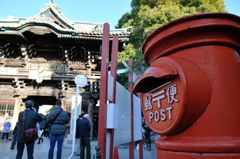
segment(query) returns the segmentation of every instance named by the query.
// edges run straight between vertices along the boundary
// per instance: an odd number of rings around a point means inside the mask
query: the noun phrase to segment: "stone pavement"
[[[148,150],[143,149],[143,159],[156,159],[156,149],[155,144],[152,144],[151,147],[151,151],[146,151]],[[118,149],[119,155],[119,159],[129,159],[129,151],[128,147],[124,148],[119,147],[121,148]],[[135,148],[134,153],[134,159],[139,159],[139,150],[136,150]]]
[[[49,147],[49,140],[48,138],[44,138],[44,142],[40,144],[36,144],[35,142],[34,156],[34,159],[47,159]],[[16,146],[14,150],[10,150],[10,147],[11,141],[8,141],[7,144],[4,140],[4,142],[0,142],[0,159],[15,159],[16,157],[16,152],[17,154]],[[144,157],[143,159],[153,159],[157,158],[155,156],[156,154],[155,147],[152,143],[152,151],[147,151],[145,150],[143,151]],[[128,147],[124,147],[124,146],[118,149],[120,159],[128,159],[129,157],[129,152]],[[63,145],[62,155],[62,159],[66,159],[70,156],[72,149],[71,151],[71,146],[69,146]],[[93,159],[93,155],[95,154],[95,147],[97,144],[97,140],[93,140],[92,142],[91,140],[91,149],[92,159]],[[26,148],[25,146],[24,152],[23,159],[27,159]],[[135,159],[138,159],[138,150],[135,150]],[[75,156],[71,158],[74,159],[78,159],[81,157],[77,156]],[[55,150],[54,159],[55,159],[56,155],[56,151],[57,145],[55,146]]]
[[[36,140],[34,147],[35,145],[34,152],[34,159],[47,159],[48,157],[48,151],[50,146],[48,138],[44,138],[44,139],[43,143],[39,144],[35,144],[38,142]],[[10,150],[11,141],[8,141],[7,144],[4,140],[4,142],[0,142],[0,159],[15,159],[17,151],[16,147],[16,145],[14,150]],[[72,146],[68,145],[69,146],[63,145],[62,154],[62,159],[67,159],[70,155],[72,151],[71,147]],[[93,154],[95,153],[95,149],[94,148],[97,143],[97,141],[92,141],[91,144],[91,153]],[[27,159],[26,147],[25,146],[24,152],[23,159]],[[55,151],[54,158],[56,158],[57,144],[55,146]],[[71,158],[74,159],[78,159],[81,157],[77,156],[75,156]]]

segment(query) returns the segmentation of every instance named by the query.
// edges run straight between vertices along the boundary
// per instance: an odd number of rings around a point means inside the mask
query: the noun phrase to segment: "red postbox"
[[[148,124],[153,131],[160,134],[160,139],[156,142],[158,159],[233,159],[240,158],[240,60],[239,56],[240,50],[240,18],[234,15],[225,13],[209,13],[207,14],[200,14],[186,17],[173,21],[168,24],[161,27],[151,34],[146,40],[143,46],[143,51],[145,60],[150,66],[148,69],[137,82],[134,88],[135,92],[140,92],[142,95],[142,111]]]

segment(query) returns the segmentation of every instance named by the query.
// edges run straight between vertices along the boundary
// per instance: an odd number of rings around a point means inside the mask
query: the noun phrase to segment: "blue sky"
[[[118,21],[124,13],[131,11],[131,5],[130,7],[131,0],[54,0],[54,2],[58,4],[63,14],[68,18],[73,21],[90,22],[103,23],[108,22],[112,29],[116,25]],[[50,0],[0,0],[0,18],[5,18],[8,16],[21,17],[25,17],[29,18],[37,14],[40,10],[46,3],[50,2]],[[228,12],[236,14],[240,16],[240,0],[225,0],[226,8]]]
[[[73,21],[90,22],[103,23],[108,22],[113,29],[116,24],[117,26],[118,19],[120,19],[121,15],[131,10],[130,4],[132,0],[54,0],[54,2],[58,4],[63,14],[69,19]],[[52,0],[0,0],[0,18],[6,18],[7,16],[22,17],[31,17],[37,14],[43,6]]]
[[[240,0],[225,0],[226,10],[230,13],[236,14],[236,15],[240,16]]]

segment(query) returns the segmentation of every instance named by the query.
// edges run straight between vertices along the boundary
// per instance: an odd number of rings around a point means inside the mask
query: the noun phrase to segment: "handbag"
[[[38,140],[38,129],[36,128],[30,128],[25,130],[25,112],[24,110],[23,117],[23,122],[24,136],[24,141],[25,143],[29,143],[35,141],[37,138]]]
[[[36,128],[28,128],[30,129],[26,129],[24,132],[24,142],[27,143],[35,141],[37,138],[38,140],[38,129]]]

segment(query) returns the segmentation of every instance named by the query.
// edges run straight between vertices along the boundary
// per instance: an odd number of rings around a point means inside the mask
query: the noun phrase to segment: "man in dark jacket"
[[[31,100],[27,100],[26,102],[25,100],[25,107],[26,107],[25,111],[20,112],[18,118],[17,138],[17,154],[16,159],[22,159],[22,157],[24,149],[24,145],[25,143],[27,147],[27,151],[28,159],[33,159],[34,146],[34,142],[24,143],[24,130],[31,128],[36,128],[36,123],[42,120],[42,119],[41,115],[36,112],[32,109],[35,103]],[[25,115],[25,119],[24,121],[24,117]]]
[[[85,147],[86,149],[86,159],[90,159],[91,157],[91,153],[90,140],[90,136],[91,126],[89,120],[86,118],[88,118],[88,114],[85,114],[84,116],[77,120],[77,130],[80,140],[80,159],[84,159],[85,153]]]
[[[61,159],[62,151],[62,147],[64,139],[64,135],[66,130],[66,124],[69,123],[69,117],[68,113],[64,111],[61,107],[61,101],[57,99],[55,108],[49,113],[46,120],[46,124],[51,123],[50,132],[50,147],[48,155],[48,159],[53,159],[54,149],[56,142],[58,142],[57,153],[57,159]]]
[[[13,138],[10,149],[13,150],[14,150],[15,144],[16,146],[17,138],[17,134],[18,126],[18,122],[17,122],[13,131]]]

